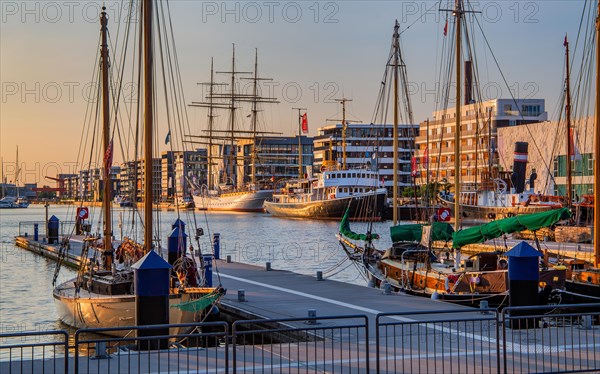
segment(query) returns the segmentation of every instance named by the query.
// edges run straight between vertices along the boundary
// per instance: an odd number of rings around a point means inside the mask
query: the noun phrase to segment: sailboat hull
[[[53,293],[57,313],[61,322],[76,328],[112,328],[135,326],[136,304],[134,295],[100,295],[81,289],[77,298],[73,279],[56,287]],[[183,311],[172,306],[191,300],[189,294],[170,294],[169,324],[189,323],[194,322],[196,313]],[[122,329],[122,331],[109,331],[104,334],[116,336],[124,336],[130,332]],[[170,334],[176,334],[181,332],[177,329],[171,329]]]
[[[292,218],[329,219],[341,219],[349,205],[350,209],[349,217],[365,217],[369,219],[381,220],[384,215],[386,196],[385,191],[378,193],[372,193],[334,199],[300,202],[283,203],[269,202],[265,202],[265,207],[266,211],[274,216]],[[371,213],[367,212],[368,209],[372,209],[376,209]]]
[[[273,192],[272,190],[257,190],[259,191],[235,192],[218,195],[213,196],[209,194],[197,195],[193,196],[194,205],[198,210],[217,211],[251,212],[263,212],[264,210],[263,204],[267,200],[272,198]]]
[[[547,211],[553,209],[560,208],[560,206],[542,205],[532,205],[526,206],[522,205],[508,206],[488,206],[464,204],[460,203],[460,208],[463,219],[472,220],[482,220],[487,221],[512,217],[517,215],[537,213]],[[453,216],[454,214],[454,202],[440,197],[441,205],[450,209]]]

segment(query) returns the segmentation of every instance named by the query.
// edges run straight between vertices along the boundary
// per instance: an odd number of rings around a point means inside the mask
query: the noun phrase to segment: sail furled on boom
[[[445,222],[433,222],[431,225],[427,224],[403,224],[390,227],[390,235],[393,243],[402,242],[420,242],[422,238],[423,228],[425,226],[431,226],[431,235],[430,239],[433,241],[444,241],[446,242],[452,240],[452,237],[454,230],[451,225]]]
[[[497,238],[503,235],[526,230],[534,231],[544,227],[552,226],[561,220],[570,219],[571,213],[568,208],[562,208],[543,212],[531,214],[525,214],[490,222],[486,224],[472,227],[458,231],[453,234],[453,248],[460,248],[465,245],[485,242],[487,240]]]
[[[375,234],[361,234],[353,232],[350,227],[350,220],[349,216],[350,210],[348,207],[340,223],[340,227],[339,231],[341,235],[349,239],[354,240],[360,240],[365,241],[373,239],[379,239],[379,235]]]

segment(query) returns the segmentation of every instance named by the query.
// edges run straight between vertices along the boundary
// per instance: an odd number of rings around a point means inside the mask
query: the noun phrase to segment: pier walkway
[[[600,371],[600,305],[555,306],[505,308],[501,313],[491,309],[481,310],[399,293],[387,294],[381,290],[298,274],[268,267],[214,260],[213,265],[213,280],[229,290],[218,306],[230,322],[204,322],[183,326],[194,330],[178,335],[139,337],[138,331],[149,327],[120,327],[129,331],[125,338],[107,337],[98,329],[78,330],[72,338],[66,331],[0,334],[0,372],[54,372],[81,373],[134,372],[152,373],[165,372],[226,373],[258,372],[281,373],[295,372],[384,373],[454,372],[493,373],[532,372],[579,372]],[[49,257],[48,245],[34,243],[28,238],[19,238],[20,245]],[[69,253],[76,259],[79,246],[74,240]],[[154,345],[150,352],[140,347]]]

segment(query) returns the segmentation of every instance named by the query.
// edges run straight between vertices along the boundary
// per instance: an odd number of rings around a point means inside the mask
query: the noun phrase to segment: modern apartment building
[[[499,158],[498,150],[499,146],[498,129],[517,127],[522,125],[547,121],[547,116],[544,99],[495,99],[479,103],[472,103],[461,107],[461,132],[460,147],[461,169],[461,182],[466,185],[474,185],[480,183],[482,179],[482,174],[488,170],[491,163],[497,163]],[[426,178],[426,166],[428,166],[431,180],[454,182],[455,174],[454,162],[455,158],[454,140],[456,128],[456,107],[434,112],[431,119],[420,124],[419,134],[415,140],[422,184]]]
[[[348,124],[345,136],[346,169],[369,167],[376,167],[379,171],[384,184],[389,190],[393,185],[393,124]],[[344,138],[342,124],[335,124],[322,127],[318,129],[318,134],[314,139],[314,170],[319,171],[325,160],[335,160],[340,167],[344,162]],[[415,146],[414,140],[419,131],[419,125],[413,124],[400,124],[399,129],[399,138],[398,149],[399,155],[398,188],[404,188],[412,185],[411,170],[411,158],[414,152]]]

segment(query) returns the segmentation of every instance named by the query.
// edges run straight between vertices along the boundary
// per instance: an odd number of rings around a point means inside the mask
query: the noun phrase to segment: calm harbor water
[[[265,262],[270,261],[274,269],[281,269],[314,276],[317,270],[323,271],[324,277],[365,286],[366,282],[348,259],[335,238],[340,223],[333,221],[297,220],[281,219],[258,213],[218,213],[190,212],[179,212],[180,218],[190,227],[194,227],[194,218],[205,234],[200,240],[200,249],[207,254],[210,248],[210,236],[217,232],[221,234],[221,258],[231,255],[233,261],[264,266]],[[0,332],[40,331],[66,328],[57,320],[52,293],[52,281],[56,265],[54,261],[46,259],[15,246],[14,237],[19,234],[19,222],[31,222],[21,225],[21,231],[33,235],[32,221],[44,221],[46,212],[42,205],[31,205],[26,209],[0,209]],[[130,210],[116,210],[113,232],[116,238],[123,236],[141,237],[139,226],[130,224],[134,218],[139,223],[139,216],[134,216]],[[166,254],[166,244],[171,225],[179,216],[176,211],[161,211],[158,225],[163,250]],[[51,205],[48,214],[57,216],[62,222],[73,221],[75,206]],[[390,222],[376,223],[375,231],[381,235],[379,247],[383,248],[389,245],[389,232]],[[75,277],[75,270],[63,267],[57,282]],[[93,227],[98,226],[99,209],[91,208],[91,220]],[[365,223],[352,223],[353,231],[361,232]],[[44,226],[40,223],[40,241],[45,232]]]

